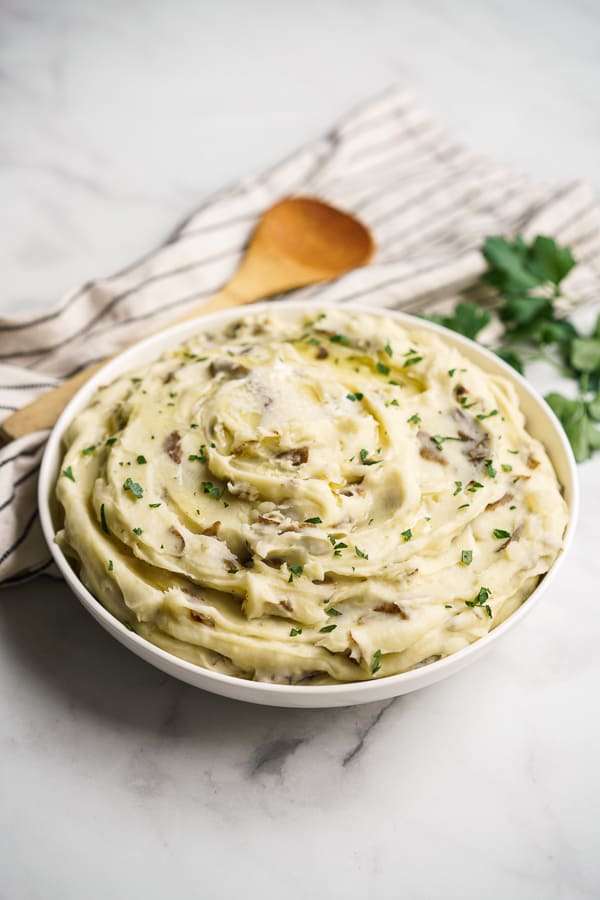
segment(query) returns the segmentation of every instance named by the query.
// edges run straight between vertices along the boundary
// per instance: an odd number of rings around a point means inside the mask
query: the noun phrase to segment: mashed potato
[[[102,389],[69,427],[57,495],[64,511],[64,526],[57,538],[89,589],[108,610],[148,640],[178,656],[215,671],[261,681],[320,684],[371,679],[402,672],[456,652],[497,626],[525,600],[560,552],[568,512],[545,449],[528,434],[511,384],[486,374],[443,340],[416,325],[409,329],[390,318],[338,310],[309,316],[283,310],[246,315],[218,332],[204,333]]]

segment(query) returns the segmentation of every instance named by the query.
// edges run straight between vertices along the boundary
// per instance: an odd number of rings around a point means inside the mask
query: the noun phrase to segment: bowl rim
[[[314,301],[278,301],[276,310],[281,313],[312,310],[316,313],[329,310],[393,318],[405,326],[433,333],[471,356],[480,357],[484,372],[486,362],[518,387],[541,412],[550,428],[549,438],[559,443],[567,463],[568,482],[561,486],[569,496],[568,507],[569,514],[562,548],[551,567],[528,597],[505,621],[482,637],[442,659],[408,671],[369,680],[326,685],[292,685],[249,680],[213,671],[174,655],[126,628],[83,584],[56,543],[51,503],[58,468],[62,457],[61,440],[67,426],[99,386],[113,380],[122,372],[141,364],[135,361],[129,364],[130,358],[144,356],[148,362],[195,332],[222,325],[239,317],[274,310],[273,301],[267,301],[218,311],[173,325],[134,344],[113,357],[86,382],[69,401],[49,435],[41,462],[38,485],[38,506],[42,531],[55,563],[70,588],[87,610],[107,631],[144,660],[195,686],[227,695],[254,702],[285,706],[299,706],[310,698],[310,705],[321,706],[361,703],[407,692],[442,679],[453,670],[461,668],[517,624],[532,610],[557,574],[572,544],[579,508],[579,488],[574,455],[565,433],[556,416],[537,391],[526,379],[489,349],[436,323],[399,310],[365,304]],[[246,691],[255,696],[241,697]]]

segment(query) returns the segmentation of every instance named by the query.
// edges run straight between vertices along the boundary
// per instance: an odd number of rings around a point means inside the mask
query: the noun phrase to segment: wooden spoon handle
[[[38,431],[53,427],[66,405],[84,383],[88,381],[108,360],[103,360],[82,370],[56,387],[43,394],[27,405],[13,413],[4,420],[1,426],[4,437],[8,440],[13,440]],[[174,324],[192,319],[211,312],[241,305],[250,301],[235,294],[224,287],[203,304],[170,323]]]

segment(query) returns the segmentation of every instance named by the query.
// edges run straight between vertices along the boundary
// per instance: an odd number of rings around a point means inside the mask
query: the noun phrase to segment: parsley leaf
[[[133,481],[129,476],[123,484],[123,489],[130,492],[136,499],[141,499],[143,496],[143,490],[142,486],[138,483]]]
[[[381,666],[381,659],[382,653],[380,649],[377,649],[374,654],[371,665],[371,674],[373,675],[380,670]]]
[[[102,529],[105,534],[110,534],[109,530],[105,510],[105,505],[101,503],[100,509],[101,525]]]
[[[472,550],[461,550],[461,563],[466,566],[470,565],[472,561],[473,555]]]
[[[589,458],[595,450],[600,450],[600,431],[593,423],[599,420],[600,406],[599,394],[590,402],[586,402],[583,398],[569,399],[553,391],[544,398],[560,421],[571,444],[577,462],[581,462]]]
[[[292,565],[289,567],[290,575],[288,579],[289,584],[293,582],[294,577],[298,577],[298,578],[302,575],[303,571],[303,566],[299,565]]]
[[[479,332],[491,322],[491,314],[486,310],[480,309],[476,304],[463,302],[457,305],[452,315],[443,315],[435,313],[425,317],[435,323],[450,329],[471,339],[475,339]]]
[[[68,466],[63,470],[62,475],[67,478],[73,482],[75,482],[75,478],[72,471],[72,467]]]
[[[465,601],[465,604],[470,607],[480,607],[485,609],[489,617],[492,618],[492,613],[490,605],[487,602],[492,592],[489,588],[481,587],[478,593],[474,599]]]

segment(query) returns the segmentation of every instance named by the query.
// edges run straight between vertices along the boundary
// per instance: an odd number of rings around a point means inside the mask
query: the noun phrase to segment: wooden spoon
[[[170,324],[187,320],[214,311],[249,303],[289,290],[337,277],[368,262],[376,249],[370,231],[355,218],[317,199],[305,197],[291,197],[282,200],[267,210],[259,221],[239,268],[223,288],[200,306]],[[76,392],[105,362],[101,362],[85,369],[6,418],[1,427],[6,439],[10,440],[53,426],[67,403]]]

